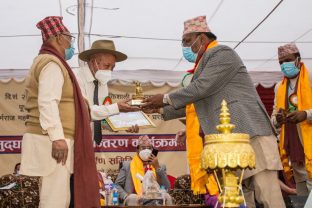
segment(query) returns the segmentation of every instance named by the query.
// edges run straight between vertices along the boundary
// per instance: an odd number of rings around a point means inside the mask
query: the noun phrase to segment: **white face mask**
[[[148,159],[152,153],[152,150],[148,149],[143,149],[145,150],[141,150],[139,153],[139,157],[144,161],[148,161]]]
[[[101,84],[105,85],[106,84],[112,79],[112,71],[110,70],[99,70],[95,73],[95,77],[99,82],[100,80]]]

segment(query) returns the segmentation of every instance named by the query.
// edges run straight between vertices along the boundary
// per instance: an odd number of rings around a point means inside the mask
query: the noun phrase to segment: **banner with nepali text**
[[[167,174],[176,177],[187,173],[187,162],[186,158],[185,145],[178,144],[175,138],[175,134],[180,130],[186,128],[179,120],[163,121],[161,114],[152,114],[148,117],[153,121],[156,126],[155,128],[143,129],[137,134],[128,133],[124,131],[114,132],[107,130],[103,130],[103,137],[102,142],[98,145],[94,144],[95,158],[98,169],[102,171],[111,172],[117,172],[121,162],[127,160],[131,160],[135,153],[138,142],[138,137],[145,134],[149,135],[152,140],[154,147],[159,150],[158,156],[160,163],[167,165]],[[0,80],[0,176],[12,173],[16,163],[20,162],[20,156],[22,141],[22,137],[25,129],[24,124],[26,117],[25,103],[26,99],[25,86],[25,80],[19,80],[11,79],[9,80]],[[114,81],[109,84],[109,97],[115,102],[125,99],[131,98],[135,91],[135,85],[124,82]],[[150,83],[142,83],[144,95],[147,97],[160,93],[167,93],[179,88],[164,83],[157,85]]]

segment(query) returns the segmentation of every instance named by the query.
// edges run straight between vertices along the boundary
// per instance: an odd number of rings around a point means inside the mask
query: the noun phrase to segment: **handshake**
[[[128,99],[120,101],[117,104],[120,112],[125,112],[142,111],[148,114],[155,113],[160,113],[159,110],[162,107],[166,105],[163,100],[164,96],[163,94],[158,94],[151,97],[143,99],[140,105],[138,106],[134,106],[129,104],[129,103],[131,100],[132,99]]]

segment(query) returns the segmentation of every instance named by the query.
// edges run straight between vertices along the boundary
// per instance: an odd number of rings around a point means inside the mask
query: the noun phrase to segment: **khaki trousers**
[[[302,196],[308,196],[312,188],[312,179],[309,178],[306,170],[305,165],[300,165],[296,163],[292,163],[294,177],[296,184],[297,195]]]
[[[273,170],[264,170],[259,172],[251,177],[244,180],[243,189],[244,194],[247,205],[248,208],[256,208],[255,199],[260,203],[264,205],[264,208],[284,208],[286,207],[282,196],[280,187],[278,179],[277,171]]]
[[[40,200],[39,207],[42,208],[68,208],[70,203],[70,175],[71,175],[66,166],[64,166],[60,164],[58,164],[55,169],[50,175],[41,177],[40,196]]]
[[[264,205],[264,208],[285,208],[285,204],[282,195],[279,183],[277,172],[282,169],[282,166],[279,155],[277,141],[276,137],[273,135],[268,136],[258,136],[253,138],[252,137],[250,141],[256,155],[256,168],[251,170],[246,170],[244,175],[243,186],[243,190],[244,194],[247,204],[248,208],[255,208],[255,199],[260,203]]]

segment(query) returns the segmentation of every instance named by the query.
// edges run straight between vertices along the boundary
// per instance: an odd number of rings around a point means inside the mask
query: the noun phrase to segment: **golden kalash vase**
[[[244,170],[248,168],[251,169],[255,168],[256,160],[254,151],[250,144],[249,134],[239,133],[232,133],[232,131],[235,127],[235,125],[230,123],[230,116],[226,101],[224,99],[221,104],[221,112],[219,116],[220,125],[215,126],[219,132],[219,134],[211,134],[205,136],[205,146],[201,156],[201,167],[209,172],[213,172],[217,181],[220,190],[220,194],[218,198],[218,203],[221,203],[221,206],[226,208],[235,207],[239,207],[243,204],[246,205],[242,190],[242,182]]]

